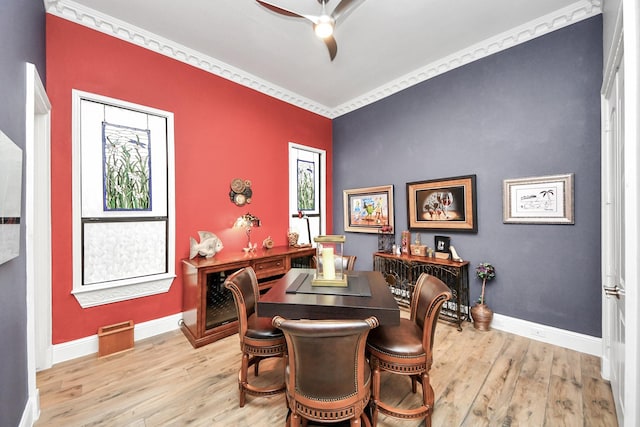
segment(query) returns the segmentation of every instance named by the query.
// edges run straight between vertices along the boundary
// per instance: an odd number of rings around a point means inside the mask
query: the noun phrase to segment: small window
[[[83,308],[161,293],[168,291],[175,276],[175,257],[173,127],[173,114],[143,106],[74,90],[73,95],[73,293]]]
[[[326,234],[326,151],[293,143],[289,143],[289,208],[290,214],[289,231],[298,233],[298,244],[304,244],[312,243],[315,236]]]

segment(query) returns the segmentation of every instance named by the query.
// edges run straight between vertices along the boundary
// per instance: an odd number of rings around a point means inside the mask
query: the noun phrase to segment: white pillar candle
[[[335,271],[334,248],[324,248],[322,251],[323,275],[323,278],[329,280],[335,280]]]

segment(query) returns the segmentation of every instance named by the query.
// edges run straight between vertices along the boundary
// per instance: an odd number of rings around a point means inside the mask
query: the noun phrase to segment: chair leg
[[[256,356],[254,356],[255,361],[254,366],[254,375],[257,377],[259,374],[259,366],[260,362],[262,359],[262,357]]]
[[[378,404],[380,397],[380,375],[379,360],[375,357],[371,355],[370,361],[372,376],[372,392],[370,404],[371,408],[371,424],[373,427],[377,427],[378,411]]]
[[[430,383],[430,379],[428,371],[425,371],[422,375],[422,386],[423,398],[424,404],[427,409],[427,414],[425,418],[425,427],[431,427],[431,417],[433,412],[434,400],[435,400],[434,391]]]
[[[290,427],[300,427],[301,423],[301,422],[300,418],[298,414],[292,413],[290,419]]]
[[[246,402],[245,388],[247,384],[247,378],[249,362],[249,356],[247,353],[243,353],[242,357],[241,368],[239,374],[239,381],[240,403],[240,407],[244,406]]]

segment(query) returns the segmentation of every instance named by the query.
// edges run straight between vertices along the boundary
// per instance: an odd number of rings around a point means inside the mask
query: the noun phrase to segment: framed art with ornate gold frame
[[[415,230],[477,232],[476,183],[476,175],[454,177],[413,182],[407,183],[407,212],[409,229]]]
[[[376,233],[384,227],[388,230],[389,228],[393,229],[394,221],[393,185],[343,190],[344,208],[344,229],[349,232]]]

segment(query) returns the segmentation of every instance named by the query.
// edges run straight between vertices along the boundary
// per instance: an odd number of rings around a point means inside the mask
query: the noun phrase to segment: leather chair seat
[[[365,356],[366,340],[369,332],[379,324],[375,316],[362,320],[289,320],[276,316],[273,320],[273,325],[283,330],[287,343],[286,396],[290,413],[287,418],[287,427],[296,427],[319,423],[339,423],[348,420],[351,427],[372,427],[365,413],[370,400],[373,374]]]
[[[242,352],[241,366],[238,375],[238,380],[240,399],[240,407],[244,407],[246,400],[246,394],[258,396],[269,396],[285,392],[285,384],[266,386],[260,386],[249,383],[248,368],[253,365],[255,378],[259,375],[259,366],[261,360],[271,357],[284,357],[286,352],[286,340],[282,331],[273,326],[271,318],[257,317],[257,303],[260,297],[259,287],[256,275],[252,267],[246,267],[235,272],[226,279],[225,286],[233,295],[238,317],[238,336],[240,340],[240,348]]]
[[[246,337],[256,339],[271,339],[284,338],[282,331],[272,325],[272,318],[264,317],[259,317],[254,313],[249,316],[247,320],[247,330],[245,334]]]
[[[429,375],[433,360],[433,345],[438,317],[443,304],[452,297],[450,290],[446,284],[439,279],[426,273],[422,273],[416,282],[411,302],[409,319],[401,318],[399,326],[381,326],[371,331],[367,340],[367,346],[372,374],[371,412],[372,426],[377,426],[378,412],[404,420],[424,419],[424,427],[431,427],[431,417],[434,407],[435,398]],[[422,400],[421,405],[408,408],[404,406],[396,406],[381,400],[381,371],[411,377],[411,391],[416,394],[418,382],[422,387]]]
[[[414,322],[407,319],[401,319],[400,325],[394,326],[381,326],[371,331],[368,338],[368,345],[380,352],[399,357],[420,357],[425,355],[422,338],[422,329]]]

